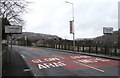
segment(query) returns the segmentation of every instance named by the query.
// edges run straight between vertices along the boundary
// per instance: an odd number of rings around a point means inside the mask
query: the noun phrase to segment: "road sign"
[[[113,32],[113,28],[111,27],[103,27],[103,33],[106,34],[112,34]]]
[[[10,34],[21,34],[22,32],[22,26],[7,26],[9,25],[5,26],[5,33]]]
[[[70,34],[73,34],[74,32],[73,25],[73,21],[70,21]]]

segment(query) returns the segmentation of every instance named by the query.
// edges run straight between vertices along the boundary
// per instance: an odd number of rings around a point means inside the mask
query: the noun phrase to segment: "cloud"
[[[65,1],[65,0],[29,0],[35,2],[28,7],[29,8],[32,10],[29,13],[25,14],[24,14],[23,18],[27,21],[25,25],[27,30],[27,31],[31,31],[33,32],[57,35],[63,38],[65,38],[72,39],[72,35],[69,32],[69,22],[72,18],[72,7],[70,4],[66,4]],[[118,14],[117,8],[118,4],[118,0],[66,0],[75,3],[74,4],[74,7],[75,23],[74,22],[75,28],[76,38],[93,37],[99,36],[102,35],[102,28],[105,26],[112,26],[116,31],[117,27],[117,12]]]

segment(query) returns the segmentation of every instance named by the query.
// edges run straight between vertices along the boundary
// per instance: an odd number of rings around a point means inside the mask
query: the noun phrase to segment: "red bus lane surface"
[[[45,57],[41,57],[31,58],[27,60],[32,64],[32,65],[35,69],[39,70],[43,69],[47,69],[59,67],[63,67],[63,68],[68,70],[71,71],[81,69],[93,69],[97,71],[104,72],[106,71],[103,70],[99,68],[102,67],[106,67],[115,66],[119,66],[120,62],[120,61],[118,61],[106,59],[95,57],[83,55],[58,55],[60,56],[56,55],[58,56]]]

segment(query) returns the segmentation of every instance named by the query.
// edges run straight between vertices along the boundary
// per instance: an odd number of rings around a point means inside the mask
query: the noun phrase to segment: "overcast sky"
[[[42,33],[47,34],[56,35],[60,37],[68,39],[72,39],[72,34],[70,34],[69,27],[69,21],[72,20],[72,5],[64,2],[67,1],[72,2],[74,5],[74,14],[75,20],[74,24],[75,28],[75,37],[78,38],[92,38],[103,35],[103,27],[113,27],[115,31],[116,30],[118,29],[118,1],[120,0],[26,0],[34,3],[29,4],[28,8],[29,8],[30,11],[29,12],[24,14],[23,17],[23,18],[26,22],[24,27],[25,29],[23,30],[29,32]]]

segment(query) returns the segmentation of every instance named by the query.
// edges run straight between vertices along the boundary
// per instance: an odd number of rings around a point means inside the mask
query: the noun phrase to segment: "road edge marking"
[[[27,58],[25,56],[21,54],[22,58]]]

